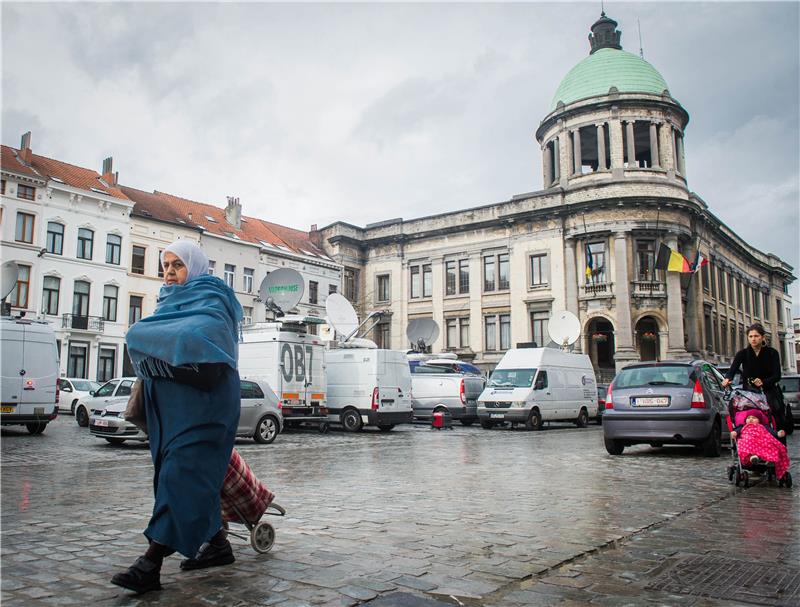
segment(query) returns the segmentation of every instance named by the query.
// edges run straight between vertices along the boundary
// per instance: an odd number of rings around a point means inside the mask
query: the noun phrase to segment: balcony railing
[[[592,283],[583,285],[584,295],[591,297],[606,296],[612,294],[612,283],[604,283]]]
[[[664,282],[658,281],[634,281],[631,283],[632,287],[632,294],[635,296],[645,296],[649,297],[651,296],[662,297],[666,295],[666,286]]]
[[[94,316],[85,316],[73,314],[62,314],[62,328],[69,329],[74,329],[95,332],[102,332],[104,329],[104,320],[102,317]]]

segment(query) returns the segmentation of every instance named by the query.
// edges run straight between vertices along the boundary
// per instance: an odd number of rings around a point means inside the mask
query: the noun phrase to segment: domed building
[[[557,88],[548,112],[535,132],[542,152],[543,190],[515,196],[509,201],[410,220],[395,219],[361,227],[338,222],[311,234],[330,255],[345,266],[343,290],[363,314],[377,308],[391,312],[375,329],[374,339],[383,347],[409,348],[404,329],[412,319],[433,318],[442,330],[432,351],[453,351],[489,371],[508,349],[522,343],[549,344],[548,321],[553,313],[566,309],[580,318],[581,334],[573,348],[590,355],[600,380],[610,379],[618,368],[636,361],[698,356],[724,363],[745,343],[744,328],[755,320],[763,323],[789,369],[793,344],[788,286],[794,279],[791,267],[775,256],[757,251],[712,214],[699,196],[688,189],[683,140],[689,117],[659,72],[643,58],[623,50],[617,22],[603,14],[591,27],[589,55],[569,70]],[[661,244],[680,254],[692,265],[699,256],[710,261],[696,272],[668,272],[654,268]]]

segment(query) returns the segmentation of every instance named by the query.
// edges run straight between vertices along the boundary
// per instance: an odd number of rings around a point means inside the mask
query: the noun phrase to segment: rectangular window
[[[539,347],[545,347],[550,341],[548,330],[549,312],[545,311],[530,311],[531,331],[532,341]]]
[[[588,256],[591,255],[592,263],[591,272],[586,272],[584,267],[584,275],[586,278],[586,284],[602,284],[606,282],[605,265],[606,243],[602,241],[587,244],[586,258],[587,268],[588,266]]]
[[[343,278],[344,276],[344,295],[350,302],[357,302],[359,295],[358,289],[359,275],[359,270],[352,268],[345,268]]]
[[[108,321],[115,322],[117,318],[118,287],[111,285],[104,285],[103,308],[103,318]]]
[[[445,320],[446,330],[446,338],[445,347],[450,348],[458,348],[459,346],[458,323],[456,318],[449,318]]]
[[[734,306],[735,302],[735,297],[734,278],[732,273],[729,273],[727,277],[727,297],[729,305]]]
[[[33,243],[33,235],[35,216],[31,214],[21,212],[17,212],[17,216],[15,236],[16,242]]]
[[[163,278],[164,276],[164,270],[162,262],[162,258],[163,250],[158,250],[157,260],[158,266],[157,274],[159,278]]]
[[[743,287],[743,292],[745,311],[749,315],[751,311],[751,290],[749,286],[745,284]]]
[[[768,299],[768,294],[766,293],[762,293],[763,307],[763,317],[765,320],[769,320],[770,318]]]
[[[77,258],[91,260],[93,256],[93,231],[86,228],[79,228],[78,235]]]
[[[391,349],[391,343],[390,322],[381,322],[376,325],[375,330],[376,343],[379,348],[386,349]]]
[[[729,348],[730,346],[729,355],[732,356],[736,354],[734,353],[738,350],[736,335],[737,335],[736,328],[735,324],[732,323],[730,327],[730,341]]]
[[[208,273],[208,275],[212,275],[212,277],[215,273],[216,262],[213,260],[209,260]]]
[[[36,188],[30,186],[19,184],[17,188],[17,198],[33,201],[35,198]]]
[[[716,272],[714,268],[710,262],[707,266],[708,270],[710,276],[711,294],[713,298],[716,298],[717,293],[716,292]]]
[[[644,240],[636,240],[636,264],[637,280],[649,282],[660,280],[660,276],[657,277],[657,272],[654,267],[655,263],[655,240],[646,239]]]
[[[760,292],[754,288],[752,292],[753,298],[753,311],[755,317],[761,317],[761,312],[760,310],[761,306],[761,299]]]
[[[106,263],[116,265],[120,265],[121,251],[121,246],[122,240],[121,236],[110,234],[107,237]],[[159,275],[163,277],[163,273]]]
[[[49,315],[57,315],[58,311],[60,288],[60,278],[52,276],[45,276],[43,282],[42,313]]]
[[[254,269],[248,268],[244,268],[243,273],[243,291],[246,293],[252,293],[253,291]]]
[[[711,315],[707,313],[704,316],[705,344],[705,349],[708,351],[714,351]]]
[[[484,291],[494,291],[496,287],[495,256],[483,257],[483,267]]]
[[[497,349],[496,332],[496,316],[486,316],[484,319],[484,349],[487,351],[493,351]]]
[[[469,336],[469,332],[470,322],[468,317],[459,319],[460,345],[461,348],[468,348],[470,341]]]
[[[457,284],[456,261],[447,261],[445,264],[445,295],[452,295],[456,294]]]
[[[28,304],[28,300],[30,283],[30,266],[18,265],[18,274],[15,286],[7,298],[12,307],[23,308],[27,308]]]
[[[64,226],[61,224],[54,222],[47,222],[46,248],[47,252],[52,254],[63,255],[63,248]]]
[[[116,350],[112,347],[105,347],[101,346],[99,349],[98,358],[97,382],[106,382],[113,378],[115,374],[115,366]]]
[[[390,301],[390,274],[377,275],[377,295],[376,300],[380,302],[386,302]]]
[[[69,347],[67,371],[67,376],[74,378],[87,378],[88,371],[87,358],[88,345],[79,343],[70,342]]]
[[[133,325],[133,324],[141,319],[142,315],[143,296],[130,295],[129,312],[129,325]]]
[[[727,355],[727,325],[725,321],[720,322],[720,349],[719,353],[723,355]],[[721,286],[723,284],[720,280]]]
[[[422,272],[423,276],[422,285],[423,289],[422,296],[425,297],[432,297],[432,268],[430,264],[426,264],[422,266]]]
[[[703,285],[703,288],[706,293],[710,293],[710,273],[708,263],[707,265],[702,266],[701,273]]]
[[[234,288],[235,272],[235,266],[230,264],[224,264],[224,282],[232,289]]]
[[[511,345],[510,319],[510,315],[504,314],[499,316],[500,332],[500,350],[506,350],[510,349]]]
[[[421,297],[421,279],[420,266],[410,266],[410,298],[417,298]]]
[[[253,307],[243,306],[243,321],[242,321],[244,325],[248,325],[252,324],[253,311]]]
[[[76,280],[74,283],[73,296],[73,303],[72,314],[85,320],[79,323],[84,326],[75,328],[86,328],[86,320],[88,316],[91,286],[89,282]],[[74,318],[72,322],[76,322]]]
[[[777,298],[776,301],[776,319],[780,325],[783,323],[782,312],[782,302],[781,298]]]
[[[338,288],[337,285],[333,284],[329,284],[329,295],[332,294],[336,293],[338,292]]]
[[[132,245],[131,268],[131,273],[144,275],[145,271],[145,262],[146,248],[138,245]]]
[[[719,298],[720,303],[726,301],[725,283],[725,273],[721,266],[718,270],[718,276]]]
[[[508,290],[510,285],[510,276],[509,255],[506,253],[498,255],[498,290]]]
[[[7,180],[3,179],[1,180],[0,181],[0,194],[5,194],[6,190],[6,181]]]
[[[547,254],[536,254],[530,256],[530,285],[533,287],[547,285],[549,280],[548,271]]]
[[[318,304],[318,281],[309,281],[309,304]]]
[[[458,264],[459,266],[459,293],[464,294],[469,293],[470,280],[469,275],[469,262],[468,258],[463,260],[459,260]]]
[[[740,280],[736,280],[736,285],[737,303],[737,307],[740,311],[743,307],[742,290],[742,284]]]

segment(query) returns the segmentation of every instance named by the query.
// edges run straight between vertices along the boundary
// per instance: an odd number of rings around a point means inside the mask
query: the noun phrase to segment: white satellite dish
[[[438,325],[433,319],[427,318],[422,319],[415,319],[410,321],[407,327],[406,333],[409,340],[415,349],[423,351],[431,344],[435,342],[441,332]]]
[[[548,331],[551,338],[555,343],[564,348],[574,343],[579,338],[581,329],[579,319],[572,313],[568,311],[556,312],[549,320],[548,325]]]
[[[299,303],[303,296],[305,288],[305,283],[299,272],[290,268],[281,268],[269,273],[263,280],[259,288],[259,296],[268,308],[285,314]]]
[[[350,303],[345,297],[338,293],[333,293],[328,296],[325,304],[328,322],[339,335],[342,339],[348,338],[356,331],[359,326],[358,316]]]
[[[0,267],[0,299],[5,299],[16,286],[19,273],[19,267],[15,261],[6,261]]]

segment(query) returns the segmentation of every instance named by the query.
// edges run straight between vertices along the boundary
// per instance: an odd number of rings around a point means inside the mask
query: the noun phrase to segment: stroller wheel
[[[793,484],[791,473],[788,470],[780,481],[781,485],[786,487],[787,488],[791,488]]]
[[[742,474],[742,484],[744,488],[748,488],[750,486],[749,479],[749,474],[747,471],[743,471]]]
[[[259,522],[253,529],[251,532],[251,545],[258,553],[267,553],[273,546],[275,538],[275,531],[273,526],[266,522]]]
[[[729,466],[727,469],[727,474],[729,482],[734,482],[735,468],[734,466]]]

